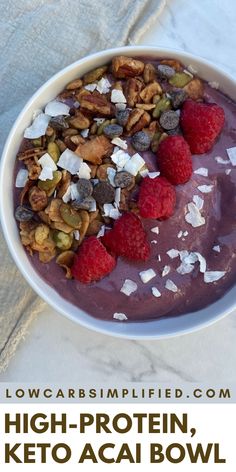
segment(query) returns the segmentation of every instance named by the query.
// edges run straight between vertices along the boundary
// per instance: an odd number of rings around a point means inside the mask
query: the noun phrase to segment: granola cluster
[[[124,56],[114,57],[111,64],[100,67],[69,83],[56,99],[46,105],[44,112],[36,112],[32,125],[25,130],[24,139],[17,157],[19,169],[16,180],[16,187],[22,188],[15,214],[16,219],[19,223],[20,235],[23,244],[31,255],[36,251],[41,262],[47,263],[55,257],[58,264],[66,269],[66,277],[70,278],[74,255],[86,236],[102,236],[107,228],[127,210],[138,214],[137,197],[140,183],[143,177],[157,173],[150,172],[145,161],[145,151],[156,153],[159,145],[168,135],[181,134],[179,123],[180,108],[187,97],[197,101],[203,97],[203,83],[175,60],[143,61]]]

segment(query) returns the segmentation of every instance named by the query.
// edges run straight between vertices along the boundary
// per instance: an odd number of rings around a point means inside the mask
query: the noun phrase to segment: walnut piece
[[[145,64],[143,75],[144,79],[144,81],[147,85],[150,82],[154,81],[156,77],[156,70],[154,66],[150,63],[146,63],[148,64]]]
[[[84,144],[80,145],[76,148],[75,153],[83,159],[83,160],[91,162],[93,164],[102,164],[102,159],[111,155],[113,148],[113,146],[109,140],[109,139],[102,135],[88,141]]]
[[[142,111],[143,113],[140,118],[140,119],[136,121],[136,122],[131,128],[129,131],[129,135],[132,135],[137,132],[141,130],[149,125],[151,120],[151,117],[147,111],[136,109],[138,111]]]
[[[61,199],[66,192],[71,182],[71,175],[68,171],[64,170],[62,170],[62,177],[57,190],[57,198],[60,199]]]
[[[111,115],[112,111],[112,107],[111,103],[109,103],[105,96],[95,92],[92,94],[87,94],[82,96],[80,100],[81,108],[81,109],[85,109],[85,110],[90,112],[93,115],[98,115],[107,116]]]
[[[72,278],[71,269],[72,266],[74,261],[75,253],[72,251],[68,250],[63,252],[57,257],[56,262],[60,267],[63,267],[66,271],[66,278],[70,279]]]
[[[74,80],[68,84],[67,83],[66,89],[69,90],[74,90],[82,87],[83,83],[81,79],[78,78]]]
[[[126,93],[125,93],[127,101],[129,107],[134,107],[139,100],[140,97],[139,96],[141,91],[143,87],[143,83],[141,81],[134,78],[130,78],[127,82]]]
[[[75,116],[71,118],[69,122],[71,126],[77,129],[82,129],[80,130],[87,129],[90,125],[90,121],[81,111],[77,111]]]
[[[173,59],[165,59],[160,61],[161,64],[167,65],[173,68],[178,72],[178,71],[182,71],[182,66],[180,62],[180,61]]]
[[[149,84],[141,91],[140,96],[144,103],[149,103],[151,102],[153,97],[158,94],[158,95],[162,93],[162,89],[159,83],[155,81]]]
[[[48,203],[48,198],[46,193],[44,190],[40,189],[36,186],[33,186],[29,191],[29,202],[33,211],[40,211],[45,209]]]
[[[144,69],[144,63],[138,60],[129,57],[123,56],[118,56],[112,59],[112,69],[113,75],[117,78],[135,77],[136,76],[141,75]]]
[[[204,93],[204,87],[203,82],[199,79],[196,78],[192,80],[184,87],[183,91],[184,89],[188,95],[188,97],[192,99],[193,100],[197,100],[202,98]]]

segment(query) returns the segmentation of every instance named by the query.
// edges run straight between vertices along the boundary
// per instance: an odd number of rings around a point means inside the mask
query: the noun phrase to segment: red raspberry
[[[192,158],[189,146],[188,144],[182,136],[169,136],[161,142],[158,148],[157,155],[158,159],[158,163],[161,173],[174,185],[183,184],[187,182],[190,178],[192,174]]]
[[[153,179],[145,177],[141,183],[139,196],[138,205],[140,211],[140,215],[145,218],[162,219],[167,219],[173,214],[176,201],[176,196],[175,189],[168,181],[165,177],[157,177]]]
[[[180,118],[180,124],[182,128],[184,136],[190,147],[191,152],[194,154],[202,154],[209,151],[213,146],[216,139],[223,128],[225,117],[223,108],[214,103],[210,104],[196,102],[191,100],[186,100],[182,108]]]
[[[139,218],[135,214],[128,212],[122,215],[115,223],[113,229],[106,232],[102,240],[103,244],[113,253],[119,256],[122,256],[128,259],[138,261],[144,261],[148,259],[150,254],[150,248],[145,231]]]
[[[84,240],[84,241],[80,247],[74,261],[71,271],[73,277],[83,283],[90,283],[94,281],[97,281],[109,274],[114,268],[116,264],[115,258],[109,254],[99,239],[97,239],[94,235]]]

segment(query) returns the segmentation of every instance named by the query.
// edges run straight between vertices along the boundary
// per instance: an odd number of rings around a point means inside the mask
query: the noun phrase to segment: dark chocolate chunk
[[[121,110],[117,111],[116,116],[117,121],[119,125],[124,126],[127,124],[130,112],[129,108],[124,110]]]
[[[79,193],[78,201],[82,202],[84,199],[92,195],[93,191],[93,186],[90,180],[81,178],[81,179],[78,180],[77,185],[77,189]]]
[[[99,205],[103,205],[106,203],[110,203],[114,201],[115,197],[115,189],[108,182],[104,181],[103,181],[95,185],[93,192],[93,196]]]
[[[111,139],[121,136],[123,132],[123,127],[118,124],[109,124],[104,127],[103,130],[104,135]]]
[[[76,210],[90,210],[93,206],[94,202],[94,198],[90,196],[88,197],[87,197],[82,201],[78,200],[74,200],[71,204],[72,207]]]
[[[166,130],[170,130],[174,129],[178,126],[179,122],[179,116],[176,112],[172,110],[169,110],[162,113],[160,118],[159,121],[162,128]]]
[[[134,183],[135,179],[131,174],[125,171],[119,171],[121,172],[117,172],[114,179],[114,184],[115,182],[116,187],[124,188],[128,187]]]
[[[20,222],[29,221],[34,217],[34,212],[31,210],[23,206],[18,206],[15,211],[15,216],[16,220]]]
[[[177,91],[173,91],[168,94],[170,94],[170,98],[172,106],[175,109],[177,109],[181,107],[183,103],[187,98],[187,93],[183,90],[179,90]]]
[[[66,120],[64,116],[63,115],[59,115],[54,117],[53,117],[50,119],[49,126],[51,126],[53,129],[61,131],[62,130],[69,128],[69,125]]]
[[[175,69],[167,65],[161,64],[157,66],[157,70],[158,74],[159,77],[165,79],[170,79],[176,73]]]
[[[140,152],[145,151],[150,147],[151,140],[149,135],[145,132],[143,131],[139,131],[132,136],[132,140],[131,140],[133,148],[136,150]]]

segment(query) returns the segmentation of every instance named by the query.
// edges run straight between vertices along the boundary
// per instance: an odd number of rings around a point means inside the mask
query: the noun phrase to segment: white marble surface
[[[0,376],[1,381],[69,382],[141,381],[192,382],[196,381],[217,383],[235,381],[236,350],[235,346],[236,318],[234,313],[215,325],[190,335],[159,341],[140,342],[117,339],[94,333],[78,326],[59,315],[47,306],[32,324],[28,335],[19,347],[6,372]],[[234,0],[177,0],[167,0],[167,6],[159,19],[141,39],[140,44],[172,47],[200,55],[210,60],[236,76],[236,37],[235,33],[236,15],[236,4]]]

